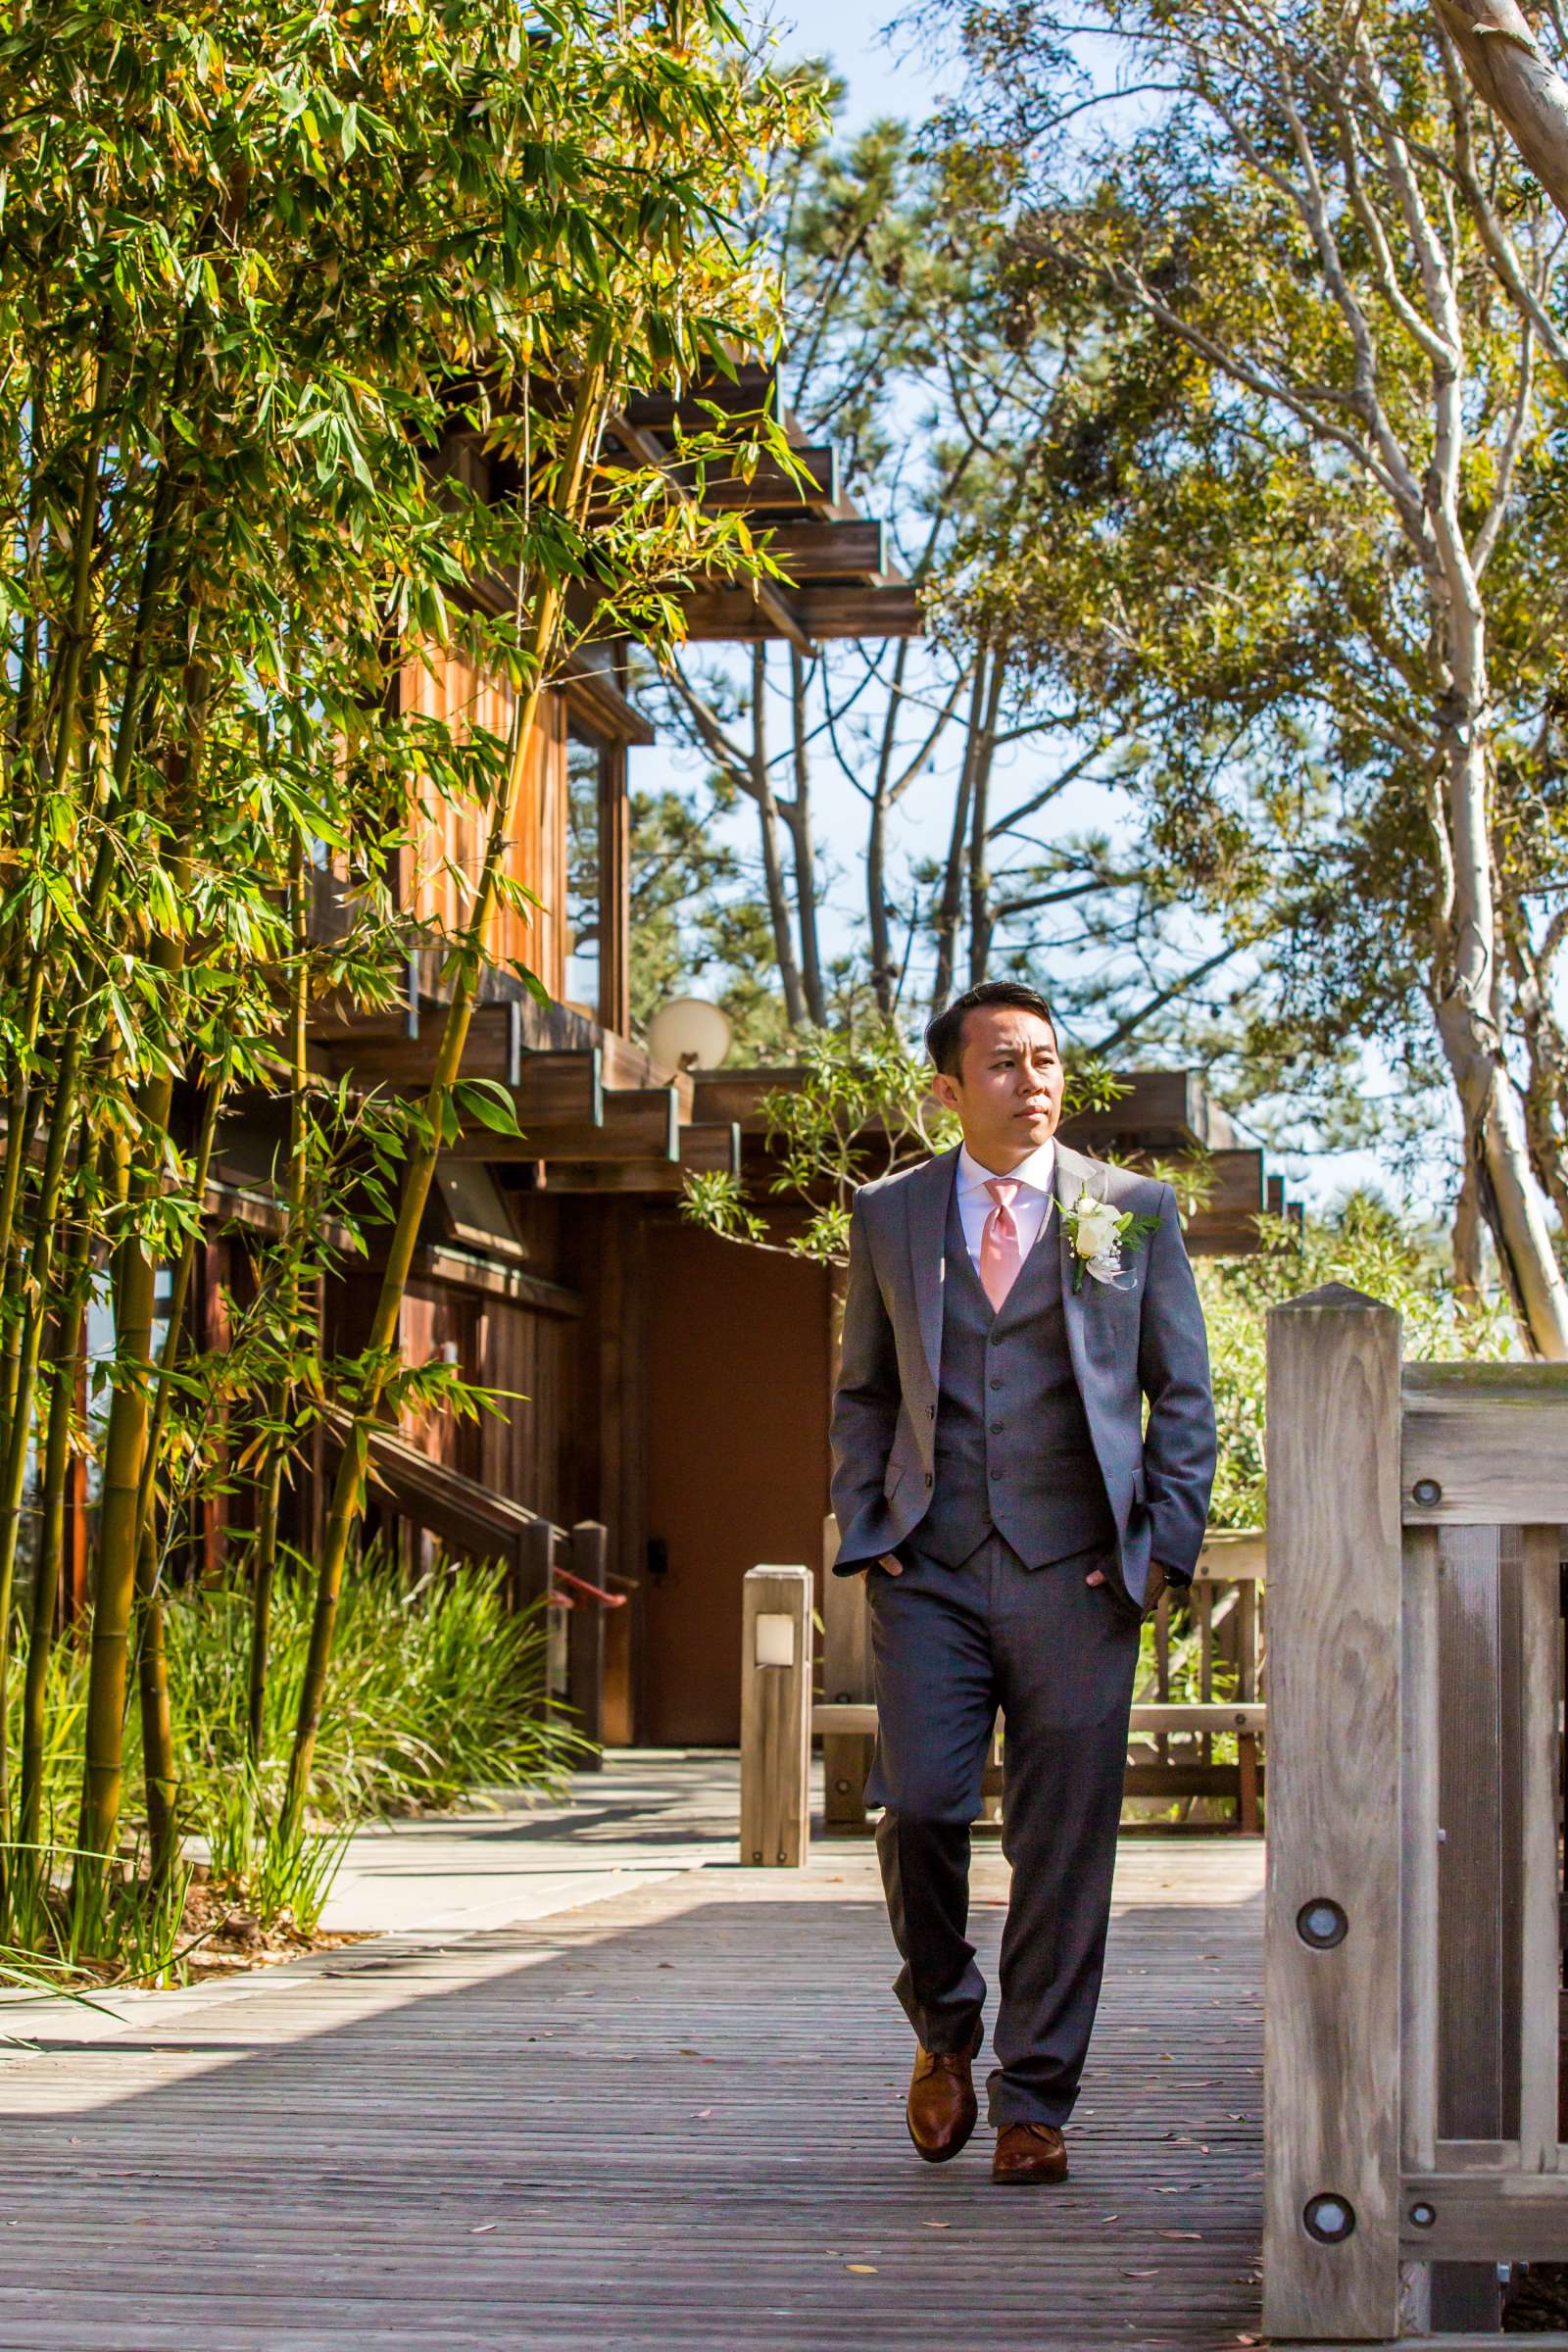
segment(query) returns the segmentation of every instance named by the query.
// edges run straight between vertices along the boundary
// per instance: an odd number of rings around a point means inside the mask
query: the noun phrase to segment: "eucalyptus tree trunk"
[[[970,834],[967,856],[970,936],[969,986],[977,985],[987,979],[995,920],[995,907],[990,862],[989,791],[996,751],[996,735],[1006,672],[1004,651],[993,650],[972,772]]]
[[[941,891],[934,918],[936,960],[932,992],[932,1010],[942,1010],[954,993],[963,894],[964,866],[981,731],[981,716],[986,702],[989,649],[982,645],[977,654],[970,690],[968,714]]]
[[[793,792],[785,817],[792,840],[797,916],[801,956],[801,982],[807,1016],[818,1028],[826,1026],[827,1010],[820,956],[816,894],[817,879],[810,793],[811,787],[807,704],[807,670],[800,652],[791,646],[790,661],[793,770]]]
[[[1498,116],[1528,166],[1558,211],[1568,220],[1568,84],[1543,55],[1534,28],[1515,0],[1433,0],[1436,17],[1449,36],[1478,94]]]
[[[792,1030],[801,1028],[807,1020],[807,1003],[794,942],[789,899],[779,842],[781,819],[769,766],[765,700],[767,679],[765,644],[758,643],[752,650],[752,739],[750,757],[750,794],[758,807],[764,883],[788,1023]]]

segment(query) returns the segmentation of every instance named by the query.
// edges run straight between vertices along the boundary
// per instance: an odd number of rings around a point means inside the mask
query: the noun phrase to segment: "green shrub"
[[[313,1803],[323,1824],[341,1829],[370,1817],[451,1805],[490,1788],[557,1789],[586,1745],[547,1694],[543,1612],[511,1613],[501,1568],[442,1565],[412,1585],[370,1552],[344,1586],[327,1708],[318,1741]],[[245,1819],[276,1816],[309,1639],[311,1587],[296,1564],[279,1576],[272,1602],[270,1674],[262,1754],[252,1775],[246,1751],[251,1595],[244,1586],[177,1588],[168,1594],[167,1632],[184,1826],[235,1860],[245,1844],[261,1855]],[[50,1658],[55,1687],[45,1812],[54,1839],[74,1830],[74,1740],[85,1688],[86,1652],[69,1640]],[[127,1729],[127,1798],[135,1806],[140,1788],[139,1728],[134,1715]],[[12,1707],[20,1708],[21,1660],[11,1678]]]
[[[1517,1352],[1512,1319],[1503,1303],[1493,1299],[1464,1312],[1455,1296],[1448,1257],[1413,1214],[1396,1210],[1373,1195],[1354,1194],[1327,1218],[1309,1220],[1301,1231],[1283,1219],[1261,1219],[1266,1247],[1247,1258],[1199,1260],[1195,1270],[1207,1322],[1219,1438],[1219,1463],[1210,1521],[1218,1529],[1261,1527],[1266,1518],[1265,1386],[1267,1307],[1336,1281],[1396,1306],[1403,1319],[1403,1350],[1408,1359],[1501,1358]]]

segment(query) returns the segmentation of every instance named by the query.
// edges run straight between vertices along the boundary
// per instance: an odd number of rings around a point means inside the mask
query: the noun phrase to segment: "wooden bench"
[[[823,1739],[824,1828],[833,1835],[866,1828],[864,1789],[877,1720],[871,1686],[869,1624],[863,1580],[832,1575],[836,1534],[831,1518],[825,1526],[822,1593],[821,1698],[814,1698],[813,1576],[805,1565],[756,1567],[746,1575],[743,1616],[741,1861],[748,1866],[800,1866],[808,1852],[809,1742]],[[1259,1590],[1266,1560],[1263,1539],[1249,1534],[1211,1538],[1200,1561],[1193,1601],[1200,1639],[1200,1689],[1211,1690],[1220,1617],[1214,1601],[1221,1588],[1236,1593],[1239,1693],[1235,1701],[1170,1699],[1170,1601],[1162,1601],[1155,1626],[1156,1697],[1134,1704],[1130,1727],[1132,1741],[1153,1741],[1162,1753],[1128,1764],[1130,1794],[1236,1792],[1242,1828],[1257,1829],[1261,1772],[1257,1753],[1268,1711],[1258,1695],[1260,1652]],[[981,1820],[1000,1818],[1001,1761],[998,1740],[986,1773]],[[1214,1736],[1237,1736],[1238,1763],[1216,1766],[1210,1752]],[[1168,1759],[1170,1740],[1200,1743],[1196,1760]]]

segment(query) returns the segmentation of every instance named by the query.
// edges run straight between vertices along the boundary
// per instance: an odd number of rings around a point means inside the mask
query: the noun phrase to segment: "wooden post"
[[[519,1531],[513,1558],[509,1589],[511,1607],[517,1613],[547,1599],[551,1588],[555,1531],[551,1521],[534,1518]]]
[[[756,1566],[745,1576],[743,1602],[740,1860],[743,1866],[801,1867],[808,1859],[809,1833],[809,1779],[812,1575],[805,1566]]]
[[[863,1577],[839,1578],[832,1572],[837,1550],[837,1522],[829,1515],[824,1526],[822,1697],[826,1703],[866,1703],[873,1698],[868,1602]],[[863,1734],[826,1734],[823,1740],[824,1792],[824,1829],[838,1835],[863,1832],[866,1825],[864,1789],[875,1740]]]
[[[1523,2172],[1556,2172],[1558,2165],[1559,2013],[1562,1982],[1558,1876],[1558,1714],[1561,1686],[1559,1531],[1556,1526],[1534,1526],[1524,1529],[1522,1571],[1523,1674],[1522,1678],[1523,1791],[1519,2137]]]
[[[1396,1311],[1342,1285],[1331,1285],[1269,1312],[1268,1382],[1270,1687],[1268,1890],[1266,1904],[1264,2333],[1322,2341],[1395,2338],[1399,2315],[1400,1462],[1400,1323]]]
[[[606,1608],[583,1594],[572,1592],[573,1607],[567,1621],[567,1700],[577,1719],[577,1728],[593,1744],[592,1753],[580,1759],[580,1768],[592,1770],[602,1767]],[[576,1522],[570,1531],[572,1575],[598,1592],[607,1591],[608,1529],[597,1521]]]
[[[1258,1646],[1257,1583],[1251,1578],[1237,1584],[1238,1697],[1243,1703],[1254,1703],[1259,1696],[1257,1668]],[[1256,1734],[1243,1733],[1238,1737],[1238,1827],[1244,1835],[1256,1835],[1260,1827],[1258,1745]]]
[[[598,821],[599,886],[599,983],[598,1015],[601,1026],[621,1037],[630,1035],[630,824],[626,744],[618,742],[602,744],[599,757]]]

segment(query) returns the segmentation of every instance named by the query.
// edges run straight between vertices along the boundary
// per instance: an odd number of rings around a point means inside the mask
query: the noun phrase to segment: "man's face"
[[[1038,1015],[1017,1007],[998,1006],[973,1010],[965,1017],[959,1074],[956,1077],[938,1072],[932,1086],[938,1100],[958,1113],[971,1153],[983,1164],[1001,1172],[1018,1163],[1054,1134],[1061,1116],[1064,1073],[1052,1024]]]

